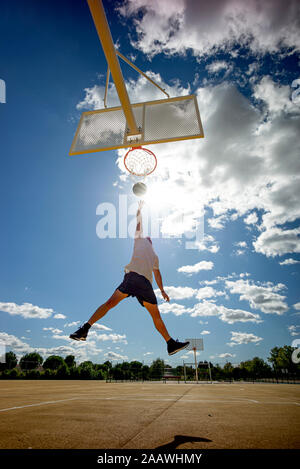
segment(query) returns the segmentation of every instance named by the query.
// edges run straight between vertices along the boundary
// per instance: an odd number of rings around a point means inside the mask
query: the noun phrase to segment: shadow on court
[[[173,441],[170,442],[166,444],[156,447],[156,449],[163,450],[172,450],[176,449],[181,445],[186,444],[184,443],[203,442],[212,442],[212,440],[206,438],[191,436],[179,435],[175,435]]]

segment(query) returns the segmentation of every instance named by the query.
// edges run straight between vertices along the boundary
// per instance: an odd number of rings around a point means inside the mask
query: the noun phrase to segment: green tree
[[[43,363],[43,359],[41,355],[40,354],[36,352],[32,352],[32,353],[25,354],[20,360],[20,366],[22,370],[31,370],[35,369],[40,365]]]
[[[131,375],[131,378],[129,379],[139,380],[137,379],[142,379],[142,373],[143,363],[142,363],[138,361],[132,361],[131,363],[130,361],[129,367]]]
[[[300,368],[299,364],[293,363],[292,358],[292,354],[295,348],[290,346],[285,345],[282,347],[274,347],[270,352],[270,357],[268,357],[268,361],[272,364],[273,368],[276,373],[281,373],[282,370],[288,370],[289,373],[295,373],[299,372]]]
[[[226,362],[223,368],[224,374],[226,379],[231,379],[233,376],[233,372],[234,368],[231,362]]]
[[[2,380],[3,379],[17,379],[22,378],[24,377],[24,373],[20,372],[20,370],[16,368],[12,368],[14,369],[7,369],[2,372],[0,376]]]
[[[164,371],[165,365],[164,360],[163,360],[159,358],[155,360],[154,360],[151,365],[150,367],[149,374],[150,379],[158,380],[162,379]]]
[[[17,363],[17,358],[15,354],[11,350],[10,352],[6,352],[5,357],[5,361],[4,363],[0,363],[0,371],[6,370],[10,370],[16,367]]]
[[[178,376],[184,376],[184,367],[182,366],[177,366],[175,369],[175,374]]]
[[[52,355],[48,357],[43,364],[43,368],[45,369],[56,370],[62,365],[66,363],[65,362],[63,358],[59,356],[55,355]]]
[[[149,376],[150,368],[148,365],[143,365],[141,371],[141,375],[140,375],[142,380],[149,380]]]
[[[24,373],[20,372],[19,369],[15,368],[8,370],[9,374],[9,378],[12,379],[16,379],[24,377]]]
[[[75,357],[74,355],[68,355],[64,360],[66,364],[69,367],[67,368],[71,368],[75,366],[76,366]]]
[[[211,369],[213,379],[218,380],[222,380],[224,377],[224,372],[222,368],[219,364],[217,364],[212,367],[212,371]]]
[[[90,361],[86,361],[81,363],[77,370],[78,372],[78,377],[81,379],[92,379],[95,377],[95,373],[93,363]]]
[[[260,378],[267,377],[271,375],[271,368],[268,364],[264,362],[264,360],[258,357],[255,357],[251,360],[246,361],[240,363],[240,367],[239,367],[242,372],[245,371],[244,375],[251,378]]]
[[[117,364],[111,368],[110,372],[110,376],[115,380],[123,380],[124,378],[124,370],[122,370],[121,364]]]
[[[112,363],[110,361],[106,361],[102,364],[108,369],[111,369],[112,367]]]
[[[67,379],[71,376],[70,375],[69,369],[67,365],[64,361],[58,368],[56,372],[56,377],[59,379]]]
[[[106,379],[106,372],[102,369],[95,369],[94,374],[94,379],[97,379],[102,380]]]
[[[46,370],[42,373],[41,377],[45,379],[55,379],[56,377],[56,372],[55,370],[45,369]]]
[[[192,366],[185,366],[185,375],[187,380],[195,380],[195,368]]]
[[[29,379],[37,379],[41,378],[41,374],[39,370],[35,369],[30,369],[32,370],[28,370],[26,371],[26,375],[25,377]]]

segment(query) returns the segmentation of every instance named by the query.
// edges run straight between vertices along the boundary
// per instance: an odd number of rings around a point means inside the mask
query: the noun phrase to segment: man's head
[[[152,241],[150,237],[146,237],[147,240],[148,238],[148,240],[152,245]]]

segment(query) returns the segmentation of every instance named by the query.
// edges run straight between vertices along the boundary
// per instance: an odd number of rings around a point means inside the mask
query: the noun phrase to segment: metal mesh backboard
[[[197,339],[188,338],[184,340],[191,342],[190,343],[186,349],[187,350],[195,350],[193,349],[200,350],[204,350],[203,342],[203,338],[202,340],[201,338]]]
[[[128,132],[126,120],[122,107],[109,108],[93,111],[83,112],[70,150],[70,155],[74,155],[93,152],[138,146],[150,144],[204,137],[196,96],[194,95],[179,97],[141,103],[132,104],[132,108],[135,119],[140,132],[139,138],[132,141],[128,136]]]

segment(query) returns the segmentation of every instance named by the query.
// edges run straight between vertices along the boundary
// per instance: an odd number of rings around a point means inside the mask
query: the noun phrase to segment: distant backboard
[[[204,349],[203,343],[203,339],[199,338],[196,339],[188,338],[184,340],[191,342],[190,343],[186,349],[187,350],[199,350],[203,351]]]
[[[200,138],[204,137],[196,96],[194,95],[178,97],[133,104],[131,105],[139,132],[136,136],[129,135],[125,116],[122,107],[107,108],[94,111],[83,112],[70,150],[70,155],[75,155],[151,144],[169,142],[188,139]]]

